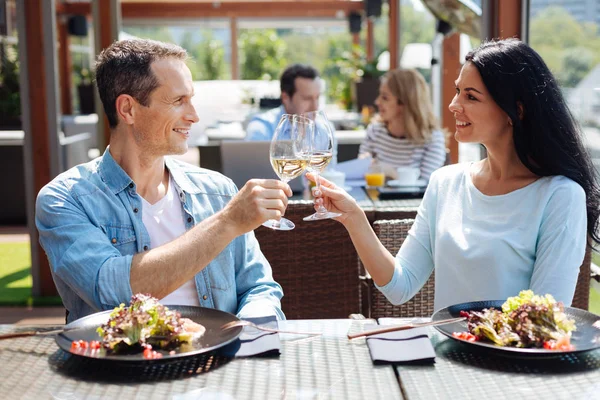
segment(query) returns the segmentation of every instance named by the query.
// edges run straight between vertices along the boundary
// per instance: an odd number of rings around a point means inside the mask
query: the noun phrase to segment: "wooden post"
[[[371,17],[367,17],[367,24],[366,47],[366,52],[367,60],[371,62],[374,58],[374,25],[373,21]]]
[[[524,10],[528,10],[528,0],[483,0],[482,5],[483,14],[482,17],[482,40],[488,40],[496,38],[509,38],[514,37],[522,39],[526,39],[526,32],[523,32],[526,26],[523,17]]]
[[[239,64],[238,33],[238,29],[237,18],[233,17],[230,20],[230,31],[231,53],[231,80],[240,80],[239,71]]]
[[[61,109],[62,114],[72,114],[72,101],[71,97],[72,81],[72,61],[69,47],[70,45],[70,39],[67,26],[67,18],[61,15],[58,19],[59,57],[60,79]]]
[[[106,48],[116,40],[118,40],[118,33],[121,25],[120,16],[120,0],[92,0],[92,12],[94,20],[95,54],[99,54],[102,50]],[[108,121],[103,109],[97,90],[95,92],[96,99],[95,104],[96,112],[98,116],[97,135],[98,146],[101,154],[110,141],[110,129]]]
[[[451,102],[455,93],[455,87],[454,82],[458,77],[461,68],[460,55],[460,34],[455,33],[444,38],[442,53],[442,127],[451,133],[448,139],[447,146],[450,152],[450,163],[458,163],[458,143],[454,138],[453,134],[456,130],[455,125],[455,120],[453,114],[448,110],[448,106]]]
[[[61,149],[59,139],[59,105],[57,80],[58,70],[56,59],[56,29],[55,0],[29,0],[16,2],[17,6],[20,70],[20,84],[22,119],[22,126],[24,133],[23,153],[25,176],[27,220],[31,245],[31,267],[33,282],[32,292],[34,296],[53,296],[57,294],[51,274],[48,260],[39,244],[38,233],[35,224],[35,202],[37,193],[61,171]]]
[[[400,58],[399,54],[400,50],[400,0],[389,0],[389,40],[390,66],[390,70],[398,68],[400,64]]]
[[[503,38],[512,38],[510,37],[522,38],[522,33],[521,31],[522,25],[521,21],[522,17],[521,13],[522,7],[522,0],[512,0],[508,1],[497,1],[497,28],[496,37]]]

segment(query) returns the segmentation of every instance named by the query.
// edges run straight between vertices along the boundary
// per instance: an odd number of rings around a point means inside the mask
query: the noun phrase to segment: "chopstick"
[[[399,331],[422,327],[431,326],[442,325],[447,324],[454,323],[466,320],[466,317],[460,317],[443,320],[426,322],[418,323],[410,323],[403,325],[399,325],[386,327],[358,333],[354,334],[349,334],[347,335],[349,339],[355,339],[355,338],[373,335],[390,332]]]

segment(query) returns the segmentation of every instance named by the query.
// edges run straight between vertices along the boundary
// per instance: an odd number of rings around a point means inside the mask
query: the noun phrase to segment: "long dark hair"
[[[597,231],[600,212],[600,190],[595,169],[590,157],[583,144],[579,126],[575,121],[566,104],[557,82],[539,54],[526,44],[516,39],[508,39],[486,42],[466,55],[466,61],[473,63],[480,73],[484,83],[494,100],[509,116],[513,124],[513,138],[517,154],[524,165],[532,172],[540,176],[563,175],[578,183],[586,192],[587,221],[587,232],[593,241],[600,244],[600,236]]]

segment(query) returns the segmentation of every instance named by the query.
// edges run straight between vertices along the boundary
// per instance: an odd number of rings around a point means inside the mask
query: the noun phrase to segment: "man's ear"
[[[285,107],[287,109],[288,107],[286,106],[290,103],[291,99],[289,95],[287,93],[283,92],[281,94],[281,99],[282,103]]]
[[[517,108],[518,116],[520,120],[523,120],[524,116],[524,108],[522,102],[518,101],[520,102],[517,102]]]
[[[116,107],[116,111],[118,116],[125,124],[130,125],[134,124],[135,118],[135,106],[137,103],[133,97],[127,94],[123,94],[118,96],[115,103]]]

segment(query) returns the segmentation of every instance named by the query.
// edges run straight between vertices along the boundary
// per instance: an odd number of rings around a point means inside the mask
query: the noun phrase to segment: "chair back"
[[[312,201],[290,201],[284,216],[295,224],[295,229],[288,231],[277,231],[263,227],[254,230],[262,251],[272,267],[274,279],[282,286],[284,294],[282,301],[282,309],[288,319],[312,319],[345,318],[360,311],[359,300],[358,256],[349,236],[342,224],[333,220],[303,221],[302,218],[315,212]]]
[[[361,295],[362,313],[370,318],[393,317],[429,317],[433,314],[434,308],[435,278],[434,272],[417,294],[409,301],[401,305],[395,306],[391,304],[379,290],[375,287],[371,278],[365,271],[361,261],[360,265],[362,274]],[[411,227],[414,221],[413,219],[406,219],[402,220],[385,220],[375,221],[373,225],[374,230],[377,236],[386,249],[395,256],[406,238]]]
[[[361,272],[361,305],[363,314],[372,318],[389,317],[407,317],[430,316],[433,312],[434,290],[434,272],[416,296],[408,302],[399,306],[393,306],[375,286],[360,262]],[[397,253],[405,239],[414,220],[410,219],[403,220],[386,220],[376,221],[373,225],[375,233],[382,243],[393,255]],[[591,249],[588,245],[583,262],[580,267],[578,279],[574,296],[571,306],[585,310],[589,309],[590,282],[591,276]]]
[[[591,248],[587,245],[585,256],[582,264],[580,267],[579,274],[576,287],[574,297],[571,306],[577,308],[585,310],[589,310],[590,283],[591,275]]]

